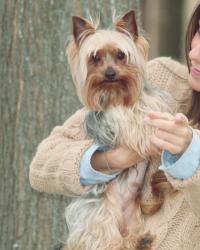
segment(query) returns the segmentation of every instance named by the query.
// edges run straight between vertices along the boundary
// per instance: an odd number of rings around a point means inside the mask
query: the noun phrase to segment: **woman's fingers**
[[[147,117],[145,117],[145,121],[147,124],[159,129],[163,130],[176,135],[181,135],[185,133],[185,129],[188,129],[189,125],[188,119],[187,118],[184,114],[180,113],[178,113],[174,116],[168,113],[154,112],[149,112]]]
[[[145,120],[148,125],[152,126],[157,129],[155,135],[151,137],[151,142],[156,146],[163,150],[167,150],[172,153],[176,154],[184,152],[190,143],[192,138],[192,132],[189,126],[189,123],[187,118],[184,114],[180,113],[178,113],[174,116],[168,113],[154,112],[150,112]]]
[[[151,141],[154,145],[162,150],[166,150],[172,153],[173,154],[179,154],[182,150],[177,144],[173,144],[167,141],[160,139],[160,138],[155,136],[151,136]]]
[[[188,125],[189,123],[188,118],[184,115],[181,113],[177,113],[175,116],[175,123],[177,124]]]
[[[169,133],[176,134],[180,132],[179,126],[181,126],[176,124],[175,125],[174,121],[161,118],[156,118],[158,119],[152,119],[146,120],[146,122],[147,124],[152,126],[158,129],[163,129],[161,130],[168,131]]]
[[[177,143],[181,145],[182,145],[182,144],[184,141],[181,137],[173,133],[169,133],[169,132],[164,130],[158,129],[155,134],[157,137],[163,140],[172,144],[177,144]]]
[[[147,121],[155,119],[159,119],[169,121],[173,121],[178,124],[187,125],[189,124],[188,118],[183,114],[182,113],[178,113],[174,116],[168,113],[164,112],[156,112],[152,111],[150,112],[149,112],[147,117],[145,117],[146,122]]]
[[[169,113],[165,112],[149,111],[151,112],[149,112],[147,117],[149,117],[151,119],[159,119],[157,118],[161,119],[170,120],[174,120],[174,116]]]

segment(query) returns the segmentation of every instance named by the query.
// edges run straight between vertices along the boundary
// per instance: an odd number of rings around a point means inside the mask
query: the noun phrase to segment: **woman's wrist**
[[[116,171],[122,170],[128,168],[132,166],[141,160],[140,156],[135,152],[127,148],[122,147],[118,147],[118,148],[106,151],[107,152],[101,151],[96,151],[93,155],[91,159],[91,164],[94,169],[101,172],[110,173]]]
[[[100,151],[96,151],[93,155],[91,159],[91,164],[93,168],[97,171],[99,171],[105,173],[109,173],[113,171],[114,171],[114,167],[110,165],[110,162],[106,154],[108,152]]]
[[[115,155],[115,150],[109,150],[105,152],[103,151],[96,151],[93,155],[91,159],[91,164],[94,169],[101,172],[105,173],[109,173],[120,170],[126,168],[122,166],[123,165],[119,163],[119,159],[120,160],[118,155]]]

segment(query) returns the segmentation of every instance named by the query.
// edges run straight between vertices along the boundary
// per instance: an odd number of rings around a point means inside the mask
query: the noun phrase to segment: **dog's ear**
[[[121,32],[126,33],[126,31],[130,34],[131,34],[135,41],[138,37],[138,30],[136,21],[135,14],[134,10],[130,10],[121,17],[115,24],[116,30],[120,31]]]
[[[81,40],[85,38],[87,36],[94,33],[95,31],[95,29],[93,25],[85,19],[77,16],[73,16],[72,18],[73,32],[74,39],[78,46]]]

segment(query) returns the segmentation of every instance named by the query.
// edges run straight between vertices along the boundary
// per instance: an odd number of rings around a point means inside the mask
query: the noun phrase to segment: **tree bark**
[[[72,82],[65,54],[65,47],[71,33],[71,14],[86,16],[100,14],[101,18],[101,24],[108,27],[111,21],[114,8],[118,14],[133,8],[139,10],[140,0],[107,1],[89,0],[85,1],[59,0],[0,0],[0,117],[1,121],[0,146],[0,231],[0,249],[13,250],[50,250],[60,241],[65,240],[66,234],[66,227],[64,217],[64,210],[68,201],[66,197],[41,193],[35,191],[31,189],[28,178],[29,166],[38,145],[50,132],[55,125],[61,124],[76,110],[80,107]]]

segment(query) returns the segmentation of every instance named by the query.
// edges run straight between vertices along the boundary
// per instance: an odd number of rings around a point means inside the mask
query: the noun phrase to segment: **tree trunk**
[[[109,26],[114,8],[118,14],[131,8],[140,9],[140,0],[119,1],[111,0],[98,1],[90,0],[85,1],[59,0],[0,0],[0,108],[1,122],[0,145],[0,226],[0,250],[51,250],[60,241],[64,240],[66,235],[66,227],[64,217],[64,211],[68,198],[56,195],[49,195],[37,192],[31,189],[28,178],[29,166],[38,145],[50,132],[55,125],[62,124],[80,105],[73,87],[65,54],[65,47],[71,32],[71,14],[88,16],[100,13],[102,25]]]

